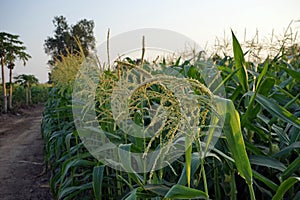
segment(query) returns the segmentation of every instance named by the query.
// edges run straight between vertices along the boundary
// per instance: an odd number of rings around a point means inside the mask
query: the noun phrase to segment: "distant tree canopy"
[[[87,20],[85,19],[81,20],[74,25],[68,25],[66,18],[63,16],[55,16],[53,22],[55,29],[53,37],[48,37],[45,41],[44,48],[46,53],[52,57],[48,62],[48,64],[53,65],[57,59],[61,61],[61,55],[67,56],[68,52],[75,53],[80,51],[78,44],[80,42],[83,52],[87,56],[91,50],[95,50],[95,39],[93,31],[94,27],[94,23],[93,20]]]
[[[23,43],[23,42],[19,40],[19,35],[15,35],[8,33],[4,32],[0,32],[0,55],[1,59],[3,59],[5,65],[8,65],[8,69],[12,63],[17,59],[23,61],[24,64],[24,66],[27,60],[32,57],[30,55],[26,53],[26,48]]]
[[[28,74],[23,74],[19,75],[13,78],[15,79],[15,83],[17,83],[23,86],[24,87],[30,87],[34,84],[38,84],[39,82],[39,81],[34,75]]]

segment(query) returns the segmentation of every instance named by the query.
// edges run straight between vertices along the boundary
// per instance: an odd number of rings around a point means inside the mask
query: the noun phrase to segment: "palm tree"
[[[14,35],[4,32],[0,32],[0,56],[1,62],[2,84],[2,112],[5,113],[7,112],[7,97],[5,84],[6,84],[5,80],[4,67],[6,64],[10,71],[10,85],[9,106],[10,110],[12,107],[12,71],[14,67],[14,61],[17,59],[22,60],[25,66],[26,62],[31,56],[25,52],[26,48],[27,47],[23,46],[23,42],[19,40],[19,36],[18,35]]]
[[[17,83],[21,85],[25,88],[26,100],[26,105],[32,104],[31,103],[31,91],[30,89],[33,84],[38,84],[39,81],[38,80],[34,75],[29,75],[24,74],[20,75],[16,77],[13,78],[17,81],[14,82]]]
[[[11,61],[7,67],[9,70],[9,97],[8,106],[10,111],[12,108],[12,95],[13,91],[12,76],[12,71],[14,68],[15,64],[12,62]]]

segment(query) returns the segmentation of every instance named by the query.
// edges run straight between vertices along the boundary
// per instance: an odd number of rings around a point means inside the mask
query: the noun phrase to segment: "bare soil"
[[[43,104],[37,106],[19,110],[17,114],[12,114],[0,115],[0,200],[45,200],[52,199],[49,189],[49,174],[45,173],[45,166],[43,154],[44,143],[41,137],[41,124],[43,108]]]

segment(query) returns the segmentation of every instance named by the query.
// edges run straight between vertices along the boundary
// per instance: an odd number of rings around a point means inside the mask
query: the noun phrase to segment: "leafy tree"
[[[90,51],[95,49],[95,39],[93,31],[94,27],[94,22],[91,20],[89,21],[85,19],[81,20],[71,27],[67,22],[66,18],[62,16],[55,16],[53,22],[55,29],[53,37],[48,37],[45,41],[44,47],[45,51],[48,55],[51,55],[52,59],[47,62],[51,65],[55,65],[54,64],[57,59],[61,61],[61,55],[66,56],[68,52],[75,53],[80,51],[78,44],[78,42],[80,43],[83,51],[86,57]]]
[[[6,92],[5,81],[4,67],[6,64],[10,72],[10,93],[9,106],[11,109],[12,105],[12,69],[13,71],[15,65],[14,62],[17,59],[22,60],[25,66],[27,60],[32,57],[30,55],[25,52],[26,48],[23,44],[23,42],[19,40],[19,36],[4,32],[0,32],[0,53],[1,61],[2,83],[2,112],[5,113],[7,112],[7,96]]]
[[[20,75],[16,77],[13,78],[16,79],[15,83],[17,83],[24,87],[26,92],[26,105],[30,105],[28,104],[31,103],[31,91],[30,89],[33,84],[38,84],[39,81],[38,80],[34,75],[29,75],[24,74]]]

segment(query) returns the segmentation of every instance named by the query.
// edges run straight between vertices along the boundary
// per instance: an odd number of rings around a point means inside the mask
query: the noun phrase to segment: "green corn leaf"
[[[247,92],[249,88],[248,83],[248,76],[246,67],[245,62],[244,55],[240,45],[236,37],[233,32],[232,30],[231,33],[232,31],[233,49],[234,57],[235,61],[235,65],[236,69],[240,69],[237,73],[238,78],[242,87],[244,92]]]
[[[256,89],[258,89],[262,80],[266,73],[267,73],[269,64],[268,59],[269,58],[267,58],[264,64],[263,70],[262,71],[259,76],[257,80],[256,87]]]
[[[256,155],[262,155],[265,153],[258,148],[258,147],[251,143],[247,141],[245,141],[245,143],[246,149],[250,152],[251,152]]]
[[[229,161],[234,162],[234,158],[233,160],[230,156],[228,156],[224,153],[216,148],[213,148],[212,151],[217,152],[215,153],[219,155],[218,158],[220,156],[224,158]]]
[[[266,98],[265,96],[257,94],[256,99],[257,102],[261,104],[262,108],[263,107],[272,114],[277,117],[286,122],[290,123],[299,129],[300,129],[300,120],[287,110],[281,106]]]
[[[191,167],[190,165],[191,171],[191,176],[193,176],[195,172],[196,172],[200,165],[200,161],[198,153],[194,153],[192,154]],[[186,171],[187,173],[186,166],[186,162],[185,165],[182,171],[182,173],[179,180],[177,184],[184,185],[188,184],[187,183],[187,176]]]
[[[207,197],[205,193],[203,191],[191,188],[181,185],[174,185],[168,192],[165,196],[165,198],[178,199],[190,199],[194,198],[201,199],[206,199]]]
[[[219,134],[218,132],[220,131],[220,132],[222,131],[215,127],[218,127],[219,120],[220,121],[222,122],[217,115],[213,114],[211,117],[211,121],[210,123],[211,127],[208,131],[207,135],[204,141],[206,145],[205,146],[204,153],[204,157],[206,157],[206,154],[209,152],[216,142],[216,139],[213,137]]]
[[[70,169],[70,168],[75,167],[88,167],[96,165],[94,164],[96,163],[91,161],[80,159],[76,159],[76,157],[71,158],[69,161],[68,161],[64,163],[61,174],[61,180],[64,180],[65,177],[67,177],[67,174]]]
[[[170,189],[170,188],[164,185],[158,184],[148,184],[144,186],[144,189],[152,192],[160,196],[165,196],[168,192]]]
[[[272,78],[266,77],[261,83],[262,76],[259,76],[257,84],[258,85],[255,92],[249,92],[245,94],[252,94],[249,104],[245,113],[242,117],[242,125],[245,125],[246,121],[247,121],[256,117],[256,116],[260,110],[260,108],[259,106],[255,106],[254,108],[254,102],[256,98],[257,94],[262,94],[267,96],[271,90],[275,83],[275,80]],[[267,69],[267,67],[264,67],[264,69]]]
[[[252,155],[251,157],[250,155],[250,160],[251,164],[262,166],[270,168],[276,169],[282,172],[286,170],[286,166],[279,161],[273,158],[268,157],[264,156],[260,156]]]
[[[285,169],[281,175],[281,180],[285,180],[287,177],[291,176],[294,172],[299,170],[300,166],[300,157],[297,158],[288,166],[286,170]]]
[[[258,124],[253,124],[250,122],[246,122],[245,126],[248,130],[252,130],[253,131],[264,141],[268,141],[270,137],[270,136],[266,134],[264,128],[262,127]],[[256,112],[256,111],[255,107],[256,108],[261,105],[256,105],[258,106],[255,106],[253,110],[255,110],[252,112]],[[259,151],[254,154],[263,154],[261,153],[263,152]],[[250,119],[252,119],[252,115],[250,112]],[[257,115],[257,113],[254,114]],[[246,145],[247,147],[247,144]],[[248,150],[248,147],[247,148]]]
[[[280,68],[287,72],[289,75],[299,82],[300,82],[300,72],[295,70],[293,70],[283,66],[280,66]]]
[[[280,151],[273,155],[274,158],[280,157],[290,153],[292,151],[298,148],[299,150],[300,148],[300,142],[297,142],[293,143],[286,147],[280,150]]]
[[[227,77],[223,79],[220,84],[216,87],[212,93],[216,94],[215,93],[219,90],[218,89],[224,86],[227,81],[231,80],[232,76],[234,76],[239,70],[240,69],[235,69],[235,70],[230,73],[230,74],[226,76]]]
[[[276,193],[273,197],[272,200],[282,200],[284,195],[295,183],[300,182],[300,177],[291,177],[289,178],[283,182],[281,184],[278,189]]]
[[[221,103],[218,103],[217,106],[221,116],[222,116],[222,112],[226,111],[226,116],[224,125],[223,130],[225,134],[228,145],[228,146],[233,157],[235,162],[235,164],[241,177],[243,177],[246,181],[248,185],[252,185],[252,172],[248,156],[246,152],[245,144],[244,141],[241,129],[240,118],[238,113],[235,109],[232,101],[227,99],[223,99],[219,98],[218,101],[221,101]]]
[[[274,191],[276,191],[277,190],[279,186],[275,183],[266,177],[260,174],[254,170],[251,171],[253,171],[253,175],[255,179],[257,179],[261,181],[271,189]]]
[[[70,152],[70,145],[71,147],[70,143],[73,133],[70,133],[66,135],[65,140],[66,147],[68,152]]]
[[[240,85],[235,88],[234,89],[233,93],[232,94],[229,98],[233,101],[237,100],[235,99],[238,98],[241,93],[243,93],[242,89],[243,91],[243,89]]]
[[[122,199],[126,200],[136,200],[137,198],[137,193],[136,195],[137,191],[138,188],[133,189],[131,192],[130,190],[129,196],[128,196],[125,198]]]
[[[95,166],[93,170],[93,185],[94,195],[96,199],[97,200],[103,199],[102,198],[102,183],[104,176],[103,178],[103,174],[105,167],[105,165],[101,165],[103,166]]]
[[[192,141],[189,134],[187,134],[185,138],[185,151],[186,167],[186,175],[188,187],[190,187],[191,175],[191,170],[192,154]]]
[[[264,79],[261,83],[257,89],[257,93],[267,96],[273,87],[275,83],[275,79],[270,77],[268,77]]]
[[[64,188],[59,194],[58,197],[58,199],[70,200],[74,199],[75,196],[79,194],[79,193],[88,189],[92,188],[92,183],[88,183],[78,186],[73,186]]]
[[[272,128],[272,131],[273,129],[278,136],[280,141],[280,142],[286,145],[289,145],[290,144],[290,140],[288,136],[282,128],[274,124],[273,124],[271,128]]]

